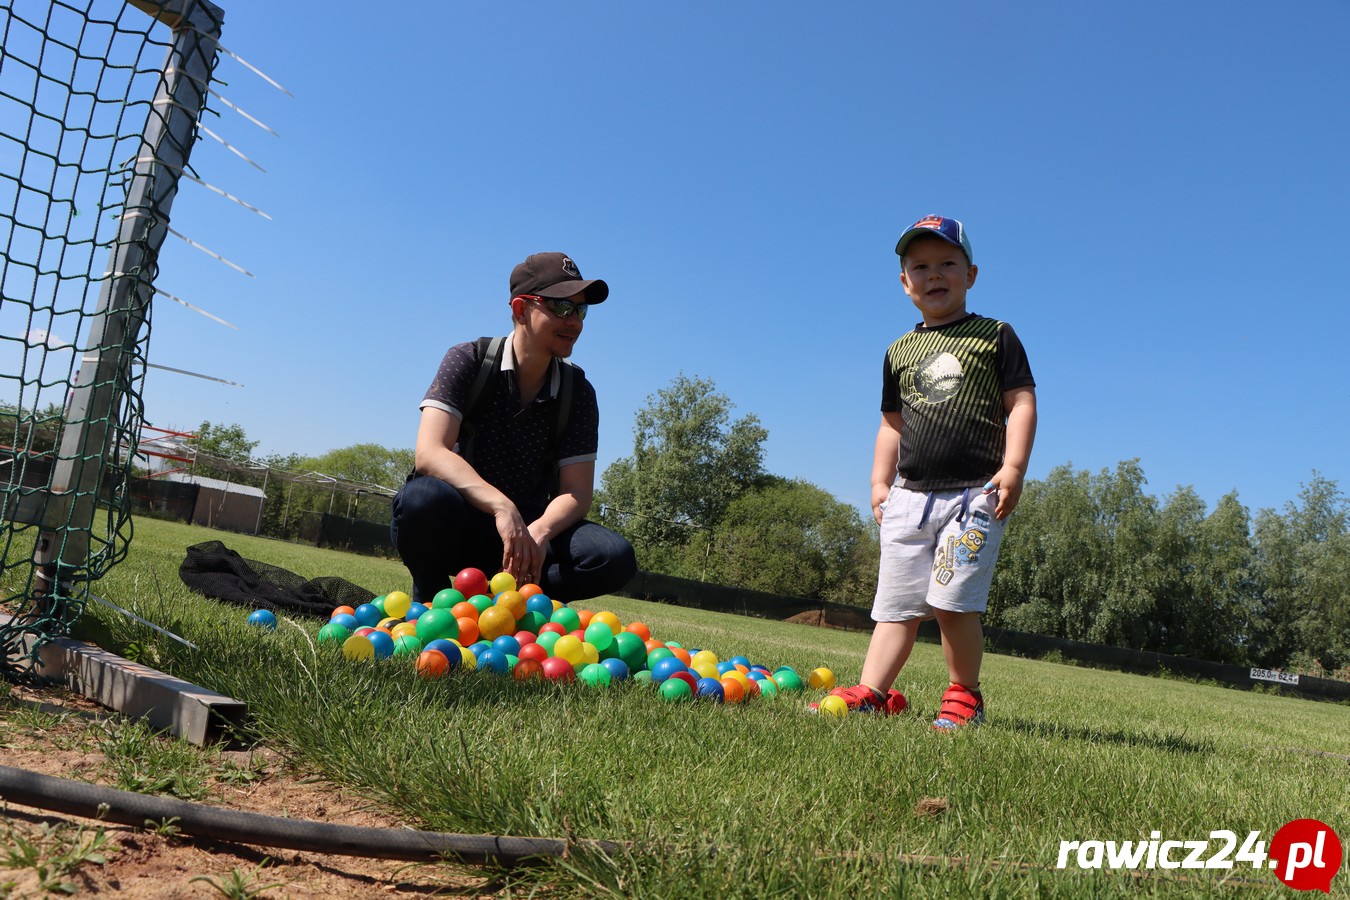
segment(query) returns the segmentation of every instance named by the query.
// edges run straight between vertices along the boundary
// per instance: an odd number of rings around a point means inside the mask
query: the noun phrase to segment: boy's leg
[[[891,687],[910,656],[921,620],[932,615],[924,598],[937,530],[928,522],[927,495],[896,486],[884,504],[880,531],[881,551],[877,589],[871,616],[876,621],[858,686],[836,688],[831,694],[843,697],[851,709],[891,714],[903,711],[908,704],[902,693]]]
[[[980,613],[960,613],[937,609],[936,616],[941,633],[941,642],[949,673],[949,679],[953,684],[962,685],[973,691],[978,691],[983,651],[983,634]]]
[[[984,706],[979,684],[983,653],[983,635],[981,615],[986,609],[995,565],[1006,523],[993,518],[998,496],[996,492],[986,495],[972,490],[959,493],[946,508],[928,591],[928,602],[935,612],[942,635],[942,645],[951,684],[944,693],[941,710],[933,728],[948,730],[983,722]]]
[[[620,590],[637,572],[634,548],[628,541],[617,533],[594,522],[582,520],[549,542],[540,585],[547,596],[565,603],[587,599]]]
[[[898,622],[878,622],[874,628],[859,682],[884,696],[894,683],[912,651],[921,619],[915,619]]]

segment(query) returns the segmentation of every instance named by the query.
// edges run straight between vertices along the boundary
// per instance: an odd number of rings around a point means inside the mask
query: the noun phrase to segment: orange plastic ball
[[[476,621],[479,614],[478,608],[466,600],[455,604],[451,609],[452,614],[458,619],[462,619],[468,617]]]
[[[745,689],[737,679],[729,677],[724,677],[721,681],[724,697],[724,703],[734,704],[741,702],[745,694]]]
[[[459,640],[466,646],[474,643],[479,639],[480,633],[478,618],[475,611],[475,615],[471,617],[467,616],[458,617],[457,620],[459,627]]]
[[[446,655],[436,650],[430,650],[420,652],[416,664],[416,672],[424,678],[440,678],[447,674],[450,668]]]
[[[639,621],[635,621],[627,625],[624,630],[636,634],[645,642],[651,640],[651,633],[647,625]]]

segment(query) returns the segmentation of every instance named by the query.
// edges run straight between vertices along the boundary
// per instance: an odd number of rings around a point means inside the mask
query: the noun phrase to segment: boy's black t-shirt
[[[955,322],[931,328],[920,324],[889,347],[883,362],[882,412],[900,412],[903,418],[897,470],[906,488],[928,491],[982,486],[1001,468],[1006,447],[1006,414],[1003,397],[1005,391],[1035,384],[1023,346],[1010,325],[998,320],[972,314]]]

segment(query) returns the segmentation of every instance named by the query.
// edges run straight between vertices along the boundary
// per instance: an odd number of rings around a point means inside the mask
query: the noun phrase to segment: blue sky
[[[969,309],[1011,321],[1026,345],[1038,383],[1040,425],[1030,477],[1064,464],[1095,472],[1136,456],[1159,497],[1191,484],[1210,507],[1232,489],[1251,510],[1283,506],[1317,470],[1350,491],[1350,391],[1345,374],[1350,317],[1341,266],[1350,232],[1345,97],[1350,6],[1338,0],[1275,6],[1247,2],[950,4],[502,3],[406,2],[387,8],[228,0],[223,43],[293,92],[289,98],[228,57],[219,65],[220,93],[279,132],[275,138],[224,107],[210,127],[268,171],[264,175],[208,140],[192,158],[200,176],[269,213],[270,222],[189,183],[174,206],[173,227],[255,274],[250,279],[170,237],[159,286],[239,326],[232,331],[168,302],[156,308],[150,360],[244,383],[242,390],[152,369],[146,383],[147,421],[164,428],[238,422],[264,453],[318,454],[359,442],[411,448],[422,394],[450,343],[508,331],[507,276],[529,252],[560,249],[611,286],[611,300],[593,311],[574,359],[595,383],[603,406],[598,470],[632,451],[633,414],[680,373],[707,378],[768,429],[765,466],[866,507],[884,348],[919,319],[900,287],[893,245],[903,227],[930,212],[964,219],[981,273]]]

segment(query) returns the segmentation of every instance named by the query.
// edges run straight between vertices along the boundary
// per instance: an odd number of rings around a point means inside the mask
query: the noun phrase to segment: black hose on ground
[[[137,827],[171,821],[179,834],[264,847],[361,857],[413,861],[445,861],[505,867],[542,864],[562,856],[569,850],[587,849],[610,855],[623,849],[620,844],[608,841],[565,841],[560,839],[438,833],[407,829],[359,827],[274,817],[112,789],[0,765],[0,799],[35,808]]]

